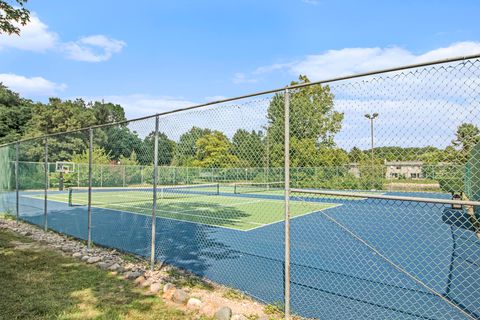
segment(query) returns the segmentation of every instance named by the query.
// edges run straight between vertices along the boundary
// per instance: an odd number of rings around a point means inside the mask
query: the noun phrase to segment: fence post
[[[48,219],[47,215],[48,207],[48,187],[49,183],[48,178],[48,173],[49,169],[48,162],[48,139],[49,138],[45,137],[44,145],[45,149],[44,170],[44,230],[47,231],[48,229]]]
[[[290,188],[290,132],[289,128],[290,116],[290,97],[289,90],[285,88],[284,107],[285,121],[284,125],[285,135],[284,139],[285,171],[285,255],[284,278],[284,288],[285,320],[290,320],[290,212],[289,208]]]
[[[88,160],[89,158],[88,165],[88,226],[87,245],[87,249],[90,250],[92,242],[91,237],[92,229],[91,231],[92,219],[92,210],[91,206],[92,198],[92,175],[93,167],[92,169],[93,163],[93,129],[89,127],[89,149],[88,153],[89,155]]]
[[[16,221],[18,225],[19,217],[19,144],[17,141],[15,151],[15,180],[16,200]]]
[[[159,121],[159,116],[156,116],[155,121],[155,127],[154,150],[154,156],[153,163],[154,167],[153,174],[153,196],[152,215],[151,238],[151,246],[150,263],[150,267],[152,271],[155,263],[155,252],[156,230],[156,221],[157,199],[157,195],[158,173],[158,155]]]

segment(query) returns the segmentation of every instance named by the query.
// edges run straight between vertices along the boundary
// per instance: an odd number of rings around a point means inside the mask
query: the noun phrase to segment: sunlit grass
[[[24,237],[19,236],[9,231],[0,230],[0,319],[123,319],[192,319],[190,315],[166,306],[158,296],[148,296],[140,289],[134,287],[132,283],[126,281],[112,274],[92,266],[87,265],[69,257],[65,257],[56,252],[43,248]]]

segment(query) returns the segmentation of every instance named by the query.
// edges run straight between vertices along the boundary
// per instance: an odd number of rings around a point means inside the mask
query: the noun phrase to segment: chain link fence
[[[477,56],[300,85],[114,124],[108,124],[21,141],[0,147],[1,195],[2,210],[21,220],[100,245],[146,257],[153,267],[169,264],[242,291],[284,312],[287,319],[293,316],[316,319],[478,319],[480,315],[480,229],[478,209],[480,197],[480,61]]]

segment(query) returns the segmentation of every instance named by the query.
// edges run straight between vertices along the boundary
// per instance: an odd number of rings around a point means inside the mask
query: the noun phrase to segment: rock
[[[216,308],[215,304],[214,304],[211,302],[204,302],[206,303],[202,303],[202,304],[199,311],[200,313],[210,317],[214,315]]]
[[[100,262],[96,264],[99,268],[103,270],[107,270],[110,266],[110,264],[106,262]]]
[[[162,287],[161,283],[155,282],[150,285],[150,292],[154,293],[158,293],[162,288]]]
[[[165,287],[164,289],[163,298],[167,300],[172,300],[174,295],[176,291],[176,288],[174,287],[171,288],[165,291]]]
[[[199,310],[201,306],[202,302],[199,299],[195,298],[190,298],[187,303],[187,308],[191,310]]]
[[[228,307],[224,306],[217,310],[217,311],[214,316],[216,320],[230,320],[232,315],[232,310]]]
[[[101,258],[97,256],[94,256],[90,258],[87,261],[87,263],[92,264],[97,263],[101,261]]]
[[[151,286],[152,284],[153,283],[151,278],[149,278],[145,280],[140,286],[143,288],[145,288]]]
[[[140,285],[144,284],[142,283],[146,281],[145,277],[143,275],[138,277],[134,280],[134,284],[138,286],[142,286]]]
[[[232,316],[230,320],[247,320],[249,319],[245,316],[240,314],[236,314]]]
[[[72,257],[77,258],[81,258],[82,257],[82,253],[78,252],[76,252],[72,254]]]
[[[118,271],[119,267],[120,268],[122,267],[117,263],[115,263],[108,267],[108,270],[113,271]]]
[[[175,286],[171,283],[166,283],[163,288],[163,292],[165,292],[171,289],[171,288],[175,288]]]
[[[68,245],[65,245],[61,247],[61,250],[65,252],[72,252],[73,250],[73,248],[72,247]]]
[[[81,259],[82,261],[86,261],[91,258],[89,257],[91,256],[86,255],[82,257]]]
[[[130,272],[126,272],[124,276],[126,280],[127,279],[132,280],[137,278],[143,275],[143,273],[138,271],[128,271]]]
[[[188,295],[184,290],[180,289],[176,289],[173,295],[172,300],[174,302],[180,304],[184,304],[188,299]]]

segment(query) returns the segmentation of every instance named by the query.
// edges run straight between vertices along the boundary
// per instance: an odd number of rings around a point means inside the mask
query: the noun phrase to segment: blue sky
[[[428,60],[468,54],[480,53],[480,25],[478,21],[480,1],[398,1],[304,0],[275,1],[265,0],[207,1],[195,0],[157,1],[92,1],[30,0],[27,6],[33,13],[32,22],[24,29],[21,38],[0,36],[0,81],[13,89],[34,100],[46,101],[50,95],[65,98],[105,99],[123,104],[130,118],[215,99],[284,86],[297,77],[299,73],[305,73],[313,80]]]

